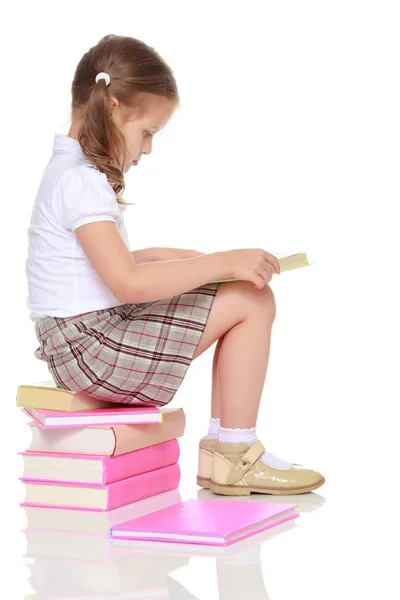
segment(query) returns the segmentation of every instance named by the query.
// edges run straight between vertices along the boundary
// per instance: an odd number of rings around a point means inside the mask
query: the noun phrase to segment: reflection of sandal
[[[197,480],[197,484],[201,487],[209,489],[214,451],[217,443],[217,439],[212,439],[202,438],[199,443],[198,470]]]
[[[265,450],[261,441],[257,440],[251,447],[245,443],[217,443],[214,451],[210,486],[210,490],[215,494],[238,496],[248,496],[253,492],[278,495],[303,494],[316,489],[323,485],[325,479],[320,473],[296,464],[292,464],[290,469],[286,470],[275,469],[265,464],[260,458]]]

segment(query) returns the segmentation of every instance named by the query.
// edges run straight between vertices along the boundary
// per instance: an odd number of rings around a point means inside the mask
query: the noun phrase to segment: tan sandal
[[[197,480],[197,484],[201,487],[208,489],[210,488],[211,474],[214,451],[218,440],[216,439],[212,439],[202,438],[199,443],[198,468]]]
[[[265,464],[260,458],[265,450],[262,441],[258,440],[251,446],[245,443],[223,443],[217,442],[213,451],[211,479],[209,483],[209,488],[213,493],[234,496],[249,496],[252,492],[276,495],[302,494],[315,490],[324,484],[325,479],[319,472],[307,469],[297,464],[291,464],[291,468],[286,470],[275,469]],[[205,455],[205,447],[202,455]]]

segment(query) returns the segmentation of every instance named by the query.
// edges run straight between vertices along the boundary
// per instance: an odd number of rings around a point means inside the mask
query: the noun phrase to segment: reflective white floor
[[[396,545],[398,526],[394,503],[388,494],[382,497],[377,490],[365,488],[365,473],[361,467],[358,477],[354,470],[343,470],[343,456],[337,461],[323,448],[316,465],[326,477],[326,484],[313,493],[294,496],[272,496],[252,494],[250,498],[235,499],[248,502],[279,502],[297,505],[298,518],[225,548],[191,545],[109,540],[104,522],[90,514],[77,525],[76,520],[58,519],[56,513],[45,509],[28,523],[26,511],[17,504],[23,500],[23,490],[12,474],[19,460],[8,467],[9,492],[2,497],[3,505],[11,507],[4,520],[3,557],[5,587],[14,591],[8,598],[36,600],[98,599],[149,599],[154,598],[232,600],[242,598],[261,600],[340,598],[376,598],[386,592],[390,598],[399,598],[397,580],[398,558]],[[198,488],[192,475],[197,460],[193,448],[193,431],[197,431],[197,424],[192,424],[181,441],[181,460],[182,477],[179,489],[171,493],[172,500],[192,498],[225,498]]]
[[[36,599],[59,598],[169,598],[184,599],[205,597],[222,599],[247,597],[257,599],[272,599],[270,587],[277,584],[268,580],[268,555],[276,550],[285,554],[284,545],[296,546],[301,542],[298,533],[300,517],[230,546],[217,548],[203,545],[138,542],[127,540],[111,540],[101,528],[97,513],[86,514],[75,511],[62,511],[51,509],[21,509],[26,526],[23,534],[26,550],[23,562],[28,571],[27,583]],[[291,496],[273,497],[253,494],[246,502],[281,502],[298,505],[304,532],[311,519],[324,504],[324,496],[312,493],[296,497],[296,503]],[[190,497],[224,499],[205,490],[199,490]],[[185,496],[179,491],[168,492],[171,503],[180,501]],[[125,514],[127,519],[130,508],[133,516],[136,508],[132,504]],[[159,498],[165,503],[165,494]],[[80,532],[77,522],[80,518]],[[243,497],[234,500],[243,501]]]

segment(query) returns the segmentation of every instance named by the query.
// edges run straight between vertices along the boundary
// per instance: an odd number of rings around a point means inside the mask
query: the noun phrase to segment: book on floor
[[[115,457],[104,457],[96,455],[83,455],[36,452],[21,452],[24,465],[23,480],[58,481],[76,483],[89,483],[105,485],[126,479],[146,472],[177,463],[180,455],[179,443],[177,439],[137,450]]]
[[[109,408],[115,407],[116,403],[107,402],[93,398],[81,392],[70,391],[60,387],[52,380],[40,382],[39,383],[25,384],[19,386],[17,392],[16,403],[18,407],[35,408],[71,412],[86,410],[92,410],[98,408]],[[117,406],[127,406],[124,404],[119,404]]]
[[[180,470],[179,463],[167,466],[106,485],[90,484],[81,484],[58,482],[21,480],[25,487],[25,498],[22,505],[42,506],[64,508],[78,508],[84,510],[110,510],[178,487],[180,480]]]
[[[165,507],[183,501],[178,487],[173,489],[108,511],[91,511],[75,509],[48,508],[41,506],[22,506],[25,516],[26,529],[39,531],[43,530],[61,532],[73,532],[82,534],[102,534],[107,536],[111,527],[118,524],[158,510]]]
[[[162,423],[127,425],[99,426],[78,426],[62,428],[42,428],[36,423],[28,423],[31,433],[31,442],[27,450],[32,451],[77,454],[116,456],[163,442],[182,437],[184,433],[186,417],[182,408],[167,408],[161,407]]]
[[[190,499],[180,503],[115,526],[110,529],[110,537],[128,539],[191,543],[195,544],[228,545],[284,522],[299,516],[295,509],[296,505],[280,504],[267,504],[263,502],[251,502],[231,500],[208,500]]]
[[[147,554],[153,557],[153,560],[162,559],[165,555],[193,556],[223,559],[230,559],[261,546],[265,542],[294,529],[298,526],[295,519],[293,518],[231,544],[227,545],[209,545],[197,543],[196,544],[183,542],[154,541],[146,539],[140,540],[135,540],[127,538],[110,538],[112,551],[118,550],[122,551],[127,548],[140,554]],[[241,502],[244,500],[237,500]]]
[[[281,273],[283,272],[292,270],[313,265],[308,260],[306,252],[300,252],[292,254],[286,253],[275,253],[275,255],[278,259],[280,266]],[[231,281],[239,281],[239,279],[224,279],[222,280],[215,280],[211,283],[215,283]]]
[[[42,428],[58,428],[85,425],[137,424],[162,423],[162,413],[158,407],[144,407],[122,406],[121,405],[111,408],[102,408],[91,410],[79,411],[73,413],[43,409],[27,408],[21,409],[29,416]]]

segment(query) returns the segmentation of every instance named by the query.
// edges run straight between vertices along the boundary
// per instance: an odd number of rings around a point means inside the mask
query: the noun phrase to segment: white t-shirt
[[[47,315],[62,317],[74,316],[83,313],[118,306],[122,304],[103,282],[91,264],[79,243],[74,231],[81,225],[96,221],[110,221],[115,222],[128,248],[130,248],[128,235],[125,227],[123,214],[126,208],[117,202],[116,195],[105,174],[100,171],[86,158],[78,141],[63,134],[57,132],[54,138],[53,153],[42,177],[34,204],[28,235],[28,256],[26,262],[26,273],[28,281],[28,292],[27,305],[30,311],[30,318],[35,322]]]

